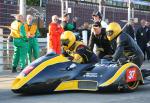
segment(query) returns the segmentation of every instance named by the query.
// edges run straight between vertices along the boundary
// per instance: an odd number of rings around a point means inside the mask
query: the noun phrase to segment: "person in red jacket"
[[[53,15],[52,17],[52,21],[49,25],[49,38],[50,36],[49,40],[50,40],[49,44],[50,50],[48,51],[52,51],[56,53],[56,54],[60,54],[61,52],[61,48],[60,37],[63,31],[64,31],[60,24],[58,23],[58,19],[59,20],[57,15]]]

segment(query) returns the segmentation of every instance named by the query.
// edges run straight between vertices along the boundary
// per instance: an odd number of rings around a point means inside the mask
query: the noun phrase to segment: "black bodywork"
[[[53,65],[49,65],[44,69],[36,75],[30,80],[21,87],[22,88],[16,89],[12,89],[13,92],[18,93],[49,93],[55,90],[62,82],[66,81],[75,80],[79,80],[79,84],[78,88],[82,90],[83,89],[84,89],[88,90],[93,89],[97,90],[102,89],[98,86],[103,83],[112,77],[118,70],[121,66],[117,64],[112,62],[105,59],[101,60],[99,60],[99,62],[95,64],[80,64],[74,63],[70,61],[59,63],[57,63]],[[59,55],[49,54],[38,59],[29,65],[32,66],[36,69],[37,66],[44,61],[55,57]],[[110,86],[118,84],[117,85],[125,83],[124,82],[124,77],[121,76]],[[124,73],[121,74],[124,75]]]

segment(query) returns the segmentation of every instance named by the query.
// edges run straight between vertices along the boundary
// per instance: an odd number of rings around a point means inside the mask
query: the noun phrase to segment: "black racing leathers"
[[[129,26],[128,24],[125,30],[126,33],[130,35],[134,40],[135,38],[134,32],[135,34],[134,27],[133,26],[129,24]]]
[[[105,28],[102,28],[101,30],[101,34],[99,36],[95,36],[93,32],[91,35],[89,41],[89,47],[93,52],[94,44],[96,44],[96,55],[100,58],[98,59],[102,59],[104,56],[108,55],[112,55],[114,52],[109,41],[106,36],[106,33]]]
[[[135,41],[134,41],[132,37],[126,33],[122,32],[116,39],[118,40],[116,40],[117,44],[117,47],[115,52],[113,56],[113,60],[116,61],[123,55],[127,57],[132,56],[132,58],[131,62],[132,62],[139,66],[139,68],[142,64],[144,59],[144,55],[142,51]]]

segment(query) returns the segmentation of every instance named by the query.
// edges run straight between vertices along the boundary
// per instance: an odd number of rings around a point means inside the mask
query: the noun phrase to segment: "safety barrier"
[[[7,39],[8,37],[8,36],[6,33],[4,36],[3,31],[4,30],[0,28],[0,72],[4,69],[10,69],[11,67],[12,58],[13,54],[13,45],[12,40]],[[48,39],[44,38],[38,38],[38,40],[40,48],[40,54],[43,55],[47,52],[47,47],[46,47],[48,43],[47,42]]]
[[[4,48],[3,47],[3,45],[1,45],[2,40],[3,42],[3,37],[0,36],[0,49]],[[2,71],[3,65],[0,65],[0,73]],[[0,58],[0,63],[3,63],[3,58]],[[4,33],[3,32],[3,29],[0,29],[0,34]],[[1,51],[0,53],[0,57],[4,56],[3,55]]]

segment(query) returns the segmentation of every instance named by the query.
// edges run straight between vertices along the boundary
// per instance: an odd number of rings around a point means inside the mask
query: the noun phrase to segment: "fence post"
[[[0,72],[4,71],[3,70],[3,50],[2,52],[3,46],[3,37],[4,36],[0,36],[0,50],[1,48],[0,53]],[[3,33],[3,29],[1,27],[0,29],[0,34],[2,35]]]
[[[87,30],[83,30],[82,32],[83,42],[85,45],[88,45],[88,31]]]
[[[128,3],[128,23],[130,21],[131,17],[131,0],[129,0]]]
[[[47,33],[47,54],[50,50],[50,46],[49,44],[50,38],[49,33]]]
[[[10,43],[8,38],[10,37],[7,37],[7,41],[6,48],[7,48],[6,52],[7,50],[6,54],[7,58],[7,62],[9,65],[8,64],[7,68],[10,68],[11,64],[10,66],[11,62],[10,64],[10,50],[9,51],[10,47]]]

